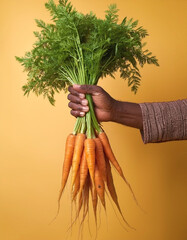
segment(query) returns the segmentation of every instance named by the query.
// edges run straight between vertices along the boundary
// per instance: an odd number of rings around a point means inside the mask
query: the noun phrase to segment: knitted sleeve
[[[185,100],[180,100],[168,102],[145,103],[141,103],[140,106],[142,111],[143,123],[143,129],[141,133],[144,143],[152,143],[169,141],[176,140],[187,140],[187,99],[183,99]]]

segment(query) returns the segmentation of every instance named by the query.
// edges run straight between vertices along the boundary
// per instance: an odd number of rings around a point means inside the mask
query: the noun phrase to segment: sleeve
[[[183,99],[185,100],[180,100],[168,102],[148,103],[141,103],[140,106],[142,111],[143,123],[143,129],[141,132],[142,138],[144,143],[152,143],[169,141],[178,140],[187,140],[187,99]]]

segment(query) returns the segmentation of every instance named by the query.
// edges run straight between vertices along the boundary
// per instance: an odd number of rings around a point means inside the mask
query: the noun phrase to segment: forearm
[[[112,118],[111,120],[117,123],[118,123],[131,127],[137,128],[141,130],[142,130],[143,126],[142,112],[139,104],[135,103],[118,101],[115,101],[114,110],[113,108]]]

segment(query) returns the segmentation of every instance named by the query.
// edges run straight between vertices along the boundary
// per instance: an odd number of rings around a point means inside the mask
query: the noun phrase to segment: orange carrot
[[[101,132],[99,135],[99,137],[103,145],[104,150],[106,155],[111,162],[114,166],[121,176],[123,179],[124,177],[124,175],[122,170],[120,166],[115,157],[110,144],[109,141],[109,140],[105,132]]]
[[[134,229],[126,220],[124,217],[119,204],[117,195],[115,187],[113,180],[113,176],[112,175],[110,163],[108,159],[106,157],[106,161],[107,177],[107,187],[110,193],[110,195],[112,198],[117,207],[119,212],[122,217],[122,218],[127,225],[131,228]]]
[[[89,138],[87,138],[84,143],[85,149],[85,153],[87,161],[88,169],[89,169],[90,177],[93,185],[94,187],[94,178],[95,162],[95,143],[93,139]]]
[[[75,135],[71,134],[69,135],[68,136],[66,142],[65,151],[65,155],[64,160],[62,173],[61,188],[59,194],[58,202],[60,202],[60,201],[62,194],[63,191],[65,187],[69,174],[72,163],[72,159],[74,150],[75,140]]]
[[[86,181],[86,184],[84,186],[84,193],[83,191],[84,198],[83,209],[83,213],[85,216],[85,218],[88,211],[89,205],[89,192],[90,178],[88,174]]]
[[[105,194],[104,196],[105,189],[104,182],[100,172],[99,171],[97,164],[95,167],[95,185],[96,191],[99,197],[104,208],[106,209],[105,206]]]
[[[86,180],[83,190],[83,214],[82,219],[79,226],[79,234],[82,233],[83,228],[83,224],[86,217],[88,213],[89,207],[89,189],[90,181],[90,177],[88,174]]]
[[[76,221],[79,216],[80,212],[82,208],[83,202],[83,196],[82,191],[79,195],[78,204],[78,209],[77,209],[75,218],[69,227],[67,231],[70,231],[68,230],[72,229],[72,227],[76,222]]]
[[[81,133],[79,133],[76,135],[75,144],[73,157],[72,164],[72,187],[73,187],[79,167],[80,162],[82,153],[83,151],[85,136],[85,134]]]
[[[96,226],[97,228],[97,208],[98,198],[96,188],[91,185],[93,184],[90,184],[90,188],[92,199],[93,210],[95,219]]]
[[[88,189],[89,189],[89,184],[88,179],[89,181],[89,176],[88,174],[84,185],[82,190],[81,192],[79,187],[78,205],[78,207],[75,218],[70,227],[71,228],[76,221],[80,214],[82,207],[84,207],[83,212],[83,218],[85,213],[85,208],[88,203],[88,200],[86,205],[86,201],[85,203],[87,197],[88,197],[86,193],[88,190],[86,190],[88,186]]]
[[[139,206],[138,202],[132,189],[130,184],[129,183],[126,179],[120,166],[118,162],[115,157],[110,144],[109,141],[109,140],[105,132],[103,132],[99,134],[99,137],[103,145],[104,150],[107,157],[111,162],[116,169],[119,173],[120,175],[128,186],[130,190],[137,205]]]
[[[85,151],[84,149],[82,156],[80,164],[80,192],[81,192],[85,183],[88,173],[88,168],[85,152]]]
[[[94,138],[95,143],[96,147],[95,153],[96,155],[96,159],[97,165],[101,174],[103,178],[104,182],[106,182],[106,166],[104,153],[102,143],[100,139],[98,138]]]
[[[72,201],[74,201],[76,197],[80,187],[80,168],[79,168],[77,173],[74,185],[72,197]]]

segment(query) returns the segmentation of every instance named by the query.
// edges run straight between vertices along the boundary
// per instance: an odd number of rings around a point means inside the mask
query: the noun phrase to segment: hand
[[[97,118],[99,122],[110,121],[114,120],[113,119],[114,112],[115,106],[116,101],[102,88],[98,86],[94,85],[72,85],[74,86],[70,86],[68,90],[69,90],[70,94],[68,96],[68,100],[70,100],[69,104],[68,105],[72,110],[71,109],[71,114],[76,117],[82,116],[86,115],[84,114],[89,111],[88,101],[85,96],[85,94],[91,94],[93,100],[95,113]]]

